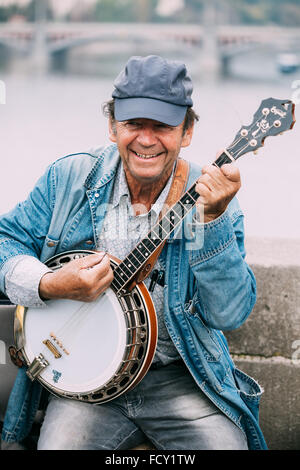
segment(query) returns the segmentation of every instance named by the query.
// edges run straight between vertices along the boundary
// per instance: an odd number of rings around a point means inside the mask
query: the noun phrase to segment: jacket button
[[[91,245],[93,244],[93,241],[92,240],[88,240],[87,239],[86,244]]]
[[[52,247],[56,244],[53,242],[48,242],[47,245],[48,247]]]

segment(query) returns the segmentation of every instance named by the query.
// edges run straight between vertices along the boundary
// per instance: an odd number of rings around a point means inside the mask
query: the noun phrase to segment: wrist
[[[54,273],[52,272],[46,272],[42,277],[39,284],[39,295],[42,301],[43,300],[48,300],[52,298],[53,298],[53,290],[52,285],[53,277],[52,277]]]

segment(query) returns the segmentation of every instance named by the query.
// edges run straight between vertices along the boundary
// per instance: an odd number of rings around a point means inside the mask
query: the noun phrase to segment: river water
[[[6,104],[0,106],[0,154],[1,162],[0,213],[7,212],[19,201],[25,198],[35,182],[49,163],[66,154],[79,152],[108,143],[107,120],[102,114],[101,104],[111,96],[113,77],[81,74],[53,74],[43,75],[28,73],[0,71],[0,79],[6,84]],[[256,75],[249,59],[236,65],[231,78],[215,80],[194,79],[194,107],[201,117],[196,126],[192,145],[181,153],[183,157],[201,164],[212,163],[218,150],[228,146],[241,126],[249,124],[262,99],[271,97],[289,99],[296,97],[300,102],[296,80],[300,79],[300,73],[281,77],[272,64],[272,57],[268,56],[269,65],[263,60],[255,62]],[[269,137],[255,157],[251,152],[237,161],[242,177],[242,187],[239,193],[239,200],[245,215],[246,232],[248,236],[287,238],[300,238],[299,208],[300,130],[296,123],[293,130],[276,137]]]

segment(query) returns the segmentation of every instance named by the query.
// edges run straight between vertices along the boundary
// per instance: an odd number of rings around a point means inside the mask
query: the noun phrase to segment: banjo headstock
[[[269,98],[262,101],[260,106],[254,115],[252,123],[247,126],[242,126],[236,135],[234,141],[226,150],[231,156],[235,160],[248,152],[252,152],[263,146],[265,138],[269,136],[275,136],[284,132],[292,128],[295,122],[294,110],[295,106],[293,102],[289,100],[284,100]]]

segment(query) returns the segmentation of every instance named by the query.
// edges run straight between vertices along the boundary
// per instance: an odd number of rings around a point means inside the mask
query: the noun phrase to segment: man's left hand
[[[226,209],[229,203],[237,193],[241,186],[241,182],[239,169],[232,163],[230,164],[225,164],[220,168],[213,165],[207,165],[202,168],[202,174],[197,180],[195,189],[200,195],[196,204],[199,214],[204,213],[204,223],[210,222],[220,216]]]

